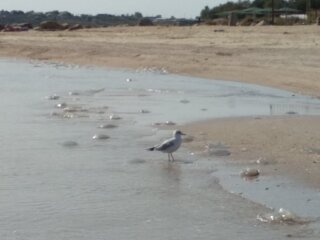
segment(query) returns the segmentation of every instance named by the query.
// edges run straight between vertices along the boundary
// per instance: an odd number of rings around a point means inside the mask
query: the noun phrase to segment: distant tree
[[[245,1],[241,1],[235,2],[229,1],[223,4],[216,6],[211,9],[207,6],[202,10],[200,14],[201,18],[206,19],[212,19],[218,17],[217,14],[223,12],[231,11],[235,10],[239,10],[244,9],[250,7],[251,4],[249,0],[243,0]]]
[[[57,15],[61,18],[64,19],[72,18],[73,16],[70,12],[66,11],[62,11],[64,12],[61,12]]]
[[[320,9],[320,0],[311,0],[311,7],[315,9]]]
[[[143,15],[139,12],[135,12],[134,15],[135,18],[139,19],[143,18]]]
[[[283,0],[274,0],[274,8],[277,9],[287,6],[287,3]],[[265,2],[263,6],[265,8],[272,8],[272,0],[265,0]]]
[[[12,10],[14,11],[9,12],[13,15],[22,15],[25,13],[22,11]]]
[[[201,11],[200,16],[202,19],[209,19],[210,17],[210,11],[211,11],[209,7],[208,6],[204,6],[206,7]]]
[[[89,23],[93,21],[94,17],[92,15],[82,14],[80,16],[81,21],[84,22]]]
[[[288,3],[289,6],[296,9],[303,11],[305,11],[306,10],[307,2],[305,2],[309,0],[289,0]],[[313,9],[320,9],[320,0],[310,0],[310,7]]]
[[[252,0],[252,3],[248,0],[244,0],[242,1],[240,0],[236,2],[229,1],[225,3],[216,6],[210,9],[207,5],[201,11],[200,15],[202,19],[211,19],[215,18],[219,16],[218,13],[231,11],[235,10],[239,10],[251,7],[266,8],[271,8],[272,6],[272,0]],[[307,1],[310,1],[310,8],[313,9],[320,9],[320,0],[274,0],[274,5],[275,9],[284,8],[282,7],[287,7],[299,10],[304,12],[306,9]]]
[[[33,11],[29,11],[24,13],[27,15],[32,15],[36,13]]]
[[[253,7],[264,8],[265,6],[266,0],[254,0],[251,5]]]
[[[46,12],[46,15],[50,15],[55,16],[59,15],[59,11],[57,10],[52,10],[54,11],[50,11]]]
[[[219,12],[225,11],[229,11],[243,9],[250,7],[251,4],[249,0],[245,0],[245,1],[232,2],[230,1],[224,4],[220,4],[219,6],[213,8],[212,10],[215,11],[221,11]]]
[[[43,13],[44,12],[38,12],[30,11],[25,13],[17,10],[11,11],[0,10],[0,24],[5,25],[5,24],[20,23],[29,23],[35,26],[39,25],[43,21],[54,21],[72,24],[79,24],[93,26],[106,26],[123,24],[132,25],[137,25],[143,16],[140,12],[136,12],[132,14],[116,15],[106,14],[106,13],[94,15],[83,14],[79,15],[73,15],[72,13],[65,11],[60,11],[62,12],[56,10]],[[156,16],[161,18],[161,15]]]

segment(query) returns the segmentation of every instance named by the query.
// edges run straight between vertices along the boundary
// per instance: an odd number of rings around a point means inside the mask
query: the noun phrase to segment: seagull
[[[155,150],[160,151],[166,153],[168,153],[168,161],[174,161],[174,159],[172,153],[176,151],[180,146],[182,142],[181,134],[182,135],[186,135],[179,130],[175,130],[173,133],[173,137],[169,139],[166,140],[160,144],[150,148],[149,148],[145,150],[153,151]]]

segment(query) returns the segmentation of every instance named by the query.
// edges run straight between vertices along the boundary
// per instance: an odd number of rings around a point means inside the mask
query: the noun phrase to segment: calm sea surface
[[[306,114],[320,115],[319,100],[269,88],[232,82],[212,81],[168,74],[160,69],[143,69],[135,71],[72,66],[60,64],[49,64],[0,59],[0,94],[1,98],[0,119],[0,240],[55,240],[156,239],[241,239],[245,240],[286,239],[290,236],[309,239],[319,239],[319,224],[308,224],[294,225],[261,223],[256,219],[258,214],[270,211],[267,207],[227,191],[220,183],[222,177],[215,173],[221,171],[219,161],[202,159],[182,147],[175,155],[178,161],[168,164],[167,155],[143,150],[171,135],[168,131],[157,129],[158,124],[180,124],[208,118],[262,115]],[[103,129],[99,125],[110,125]]]

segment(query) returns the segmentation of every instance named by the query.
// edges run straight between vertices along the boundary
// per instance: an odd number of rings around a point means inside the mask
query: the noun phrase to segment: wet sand
[[[192,149],[200,153],[205,151],[205,146],[209,144],[216,144],[220,143],[228,147],[232,155],[221,159],[229,159],[235,161],[240,161],[246,166],[252,166],[252,163],[258,163],[255,167],[265,175],[277,174],[276,175],[289,176],[311,187],[319,188],[320,180],[320,176],[319,172],[320,166],[320,132],[319,117],[287,116],[282,117],[258,117],[227,119],[219,119],[211,121],[204,121],[189,125],[184,126],[182,129],[195,137],[196,141],[185,143]]]
[[[319,97],[320,87],[320,70],[319,66],[320,58],[320,28],[316,26],[272,27],[242,27],[236,28],[220,27],[197,26],[193,27],[121,27],[84,30],[73,32],[44,32],[0,33],[0,56],[7,57],[18,57],[81,64],[87,64],[116,67],[139,68],[152,67],[163,68],[172,73],[203,77],[211,79],[233,80],[247,82],[284,89]],[[261,158],[277,162],[275,174],[289,174],[296,177],[313,186],[319,186],[320,181],[319,154],[317,150],[319,146],[319,117],[290,116],[292,117],[263,118],[221,119],[187,125],[184,130],[196,136],[199,141],[194,142],[192,147],[202,148],[204,143],[220,141],[231,147],[232,159],[237,160],[252,161]],[[201,131],[206,133],[205,141],[199,137]]]

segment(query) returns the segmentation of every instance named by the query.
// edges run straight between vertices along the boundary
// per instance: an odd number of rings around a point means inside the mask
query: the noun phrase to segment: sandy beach
[[[46,32],[38,32],[34,31],[13,33],[0,33],[0,56],[64,62],[85,65],[95,65],[111,67],[138,68],[154,67],[166,69],[170,73],[202,77],[210,79],[232,80],[279,88],[320,98],[320,27],[314,26],[273,27],[272,26],[250,27],[192,26],[194,27],[115,27],[74,31]],[[183,126],[183,130],[194,136],[196,141],[190,143],[190,147],[200,151],[209,142],[222,142],[230,148],[231,152],[229,159],[247,162],[255,161],[260,159],[274,163],[267,173],[274,174],[287,174],[294,177],[310,186],[319,187],[320,181],[320,132],[319,117],[291,116],[281,117],[226,119],[218,119],[195,123]]]
[[[185,126],[181,129],[196,137],[196,141],[190,143],[186,143],[191,149],[205,153],[205,146],[209,144],[222,144],[228,147],[231,154],[227,159],[234,161],[241,161],[245,166],[258,169],[265,175],[279,174],[283,176],[287,175],[311,187],[319,188],[320,180],[319,168],[320,160],[320,137],[319,117],[288,116],[286,117],[261,117],[226,119],[219,119],[211,121],[204,121],[194,124]]]

